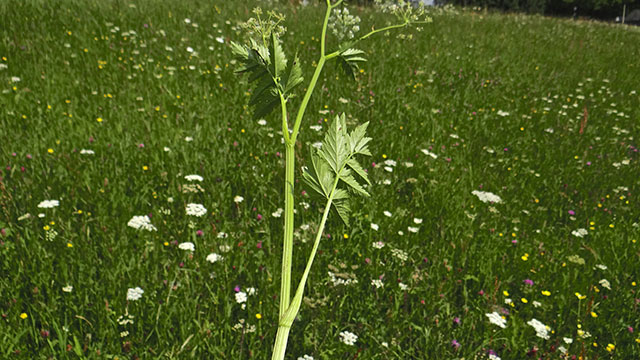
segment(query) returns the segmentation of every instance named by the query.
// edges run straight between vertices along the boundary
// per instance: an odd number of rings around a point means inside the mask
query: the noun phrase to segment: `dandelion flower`
[[[137,288],[129,288],[127,292],[127,300],[130,301],[135,301],[141,298],[144,291],[139,287],[135,287]]]

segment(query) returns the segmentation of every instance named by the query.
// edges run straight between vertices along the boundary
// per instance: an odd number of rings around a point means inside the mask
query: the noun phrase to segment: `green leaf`
[[[278,75],[286,66],[286,60],[278,39],[274,37],[270,45],[271,49],[251,39],[249,45],[242,45],[232,42],[232,52],[239,64],[236,72],[241,73],[247,73],[249,76],[248,81],[255,84],[252,89],[252,94],[249,103],[254,108],[253,117],[258,118],[264,117],[280,104],[280,94],[278,93],[279,85],[277,81]],[[273,53],[273,59],[270,58]]]
[[[312,147],[310,151],[311,155],[311,166],[306,169],[303,173],[303,178],[308,185],[319,195],[328,200],[335,178],[325,160],[318,156],[317,151]]]
[[[367,182],[367,184],[371,185],[371,183],[368,178],[367,174],[362,167],[357,161],[355,158],[351,158],[347,163],[348,166],[361,178]]]
[[[338,56],[338,62],[347,76],[352,77],[350,78],[355,79],[355,74],[359,68],[358,62],[359,63],[368,61],[363,57],[359,55],[364,54],[364,51],[351,48],[347,49],[342,51]]]
[[[344,114],[336,117],[325,137],[322,147],[318,153],[323,159],[325,159],[336,175],[338,174],[349,156],[349,151],[347,147],[346,124]]]
[[[348,228],[349,224],[349,220],[350,208],[346,199],[344,200],[333,201],[334,208],[341,219]]]
[[[289,94],[293,89],[303,82],[302,72],[297,54],[296,55],[293,62],[289,68],[289,72],[283,79],[283,83],[285,84],[284,91],[285,94]]]
[[[275,78],[279,78],[281,73],[285,69],[287,64],[287,60],[285,55],[283,51],[279,40],[275,33],[272,33],[272,37],[270,47],[270,51],[273,55],[273,60],[271,63],[271,73]]]
[[[362,195],[366,196],[370,196],[368,192],[364,189],[350,173],[351,172],[347,169],[346,169],[342,172],[347,174],[341,174],[340,180],[341,180],[351,187],[354,190]]]

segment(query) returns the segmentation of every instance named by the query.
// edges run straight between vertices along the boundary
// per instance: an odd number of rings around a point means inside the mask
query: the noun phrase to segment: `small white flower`
[[[224,37],[220,36],[221,37],[216,37],[216,41],[220,43],[224,43],[225,41]]]
[[[608,269],[607,266],[606,266],[602,264],[598,264],[594,266],[597,266],[595,267],[601,270],[603,270],[603,271]]]
[[[383,214],[388,217],[392,217],[392,213],[388,211],[384,211]]]
[[[188,18],[185,18],[184,21],[186,24],[190,24],[191,22],[192,21]]]
[[[589,234],[589,232],[585,229],[580,228],[580,229],[571,231],[571,235],[572,235],[576,237],[582,238]]]
[[[312,144],[312,148],[313,147],[317,149],[321,149],[322,145],[322,142],[316,142]]]
[[[144,291],[139,287],[135,287],[137,288],[129,288],[127,292],[127,300],[129,301],[133,301],[137,300],[141,298]]]
[[[408,229],[409,232],[416,233],[420,230],[419,229],[418,227],[413,227],[409,226]]]
[[[59,200],[44,200],[38,204],[38,208],[53,208],[59,206]]]
[[[372,247],[373,247],[377,249],[382,249],[385,245],[385,243],[381,241],[377,241],[372,243]]]
[[[490,322],[502,328],[506,328],[506,319],[503,319],[497,312],[494,312],[485,314],[488,317]]]
[[[487,359],[492,360],[500,360],[502,359],[498,356],[494,354],[489,354],[489,358]]]
[[[282,208],[278,208],[275,212],[272,213],[272,216],[278,218],[280,218],[283,212],[283,209]]]
[[[563,337],[563,341],[567,344],[571,344],[573,343],[573,339],[571,338]]]
[[[187,142],[192,142],[193,140],[193,138],[189,136],[188,136],[183,139]]]
[[[73,286],[71,285],[67,285],[62,288],[62,291],[65,292],[69,293],[73,291]]]
[[[256,294],[256,289],[254,287],[251,287],[247,288],[247,294],[250,296],[252,296]]]
[[[211,253],[206,257],[206,261],[209,261],[210,263],[214,263],[223,260],[223,258],[222,256],[215,253]]]
[[[532,305],[537,308],[541,306],[543,305],[541,303],[537,301],[533,301],[532,304]]]
[[[371,284],[377,288],[380,288],[384,286],[381,280],[379,279],[372,279]]]
[[[192,175],[186,175],[185,178],[186,180],[191,181],[197,181],[201,182],[203,181],[203,177],[199,175],[194,174]]]
[[[423,221],[423,219],[419,218],[414,218],[413,221],[415,224],[421,224]]]
[[[563,346],[559,346],[558,349],[558,351],[564,355],[566,354],[568,350]]]
[[[537,336],[546,340],[550,338],[548,334],[548,330],[546,326],[542,323],[536,319],[531,320],[526,323],[534,328]]]
[[[391,180],[387,179],[386,178],[383,182],[384,185],[391,185]]]
[[[235,298],[237,303],[245,303],[247,300],[247,294],[244,292],[240,291],[235,294]]]
[[[389,172],[393,172],[393,168],[389,166],[385,166],[384,169],[385,171]]]
[[[358,336],[348,331],[342,331],[340,334],[341,340],[344,344],[348,345],[352,345],[351,346],[355,344],[358,338]]]
[[[599,282],[600,285],[604,288],[611,290],[610,282],[609,281],[605,279],[601,279]]]
[[[304,354],[306,355],[301,356],[303,357],[298,357],[298,359],[296,360],[313,360],[315,359],[311,356]]]
[[[505,117],[509,115],[510,115],[510,113],[500,110],[496,113],[500,116]]]
[[[438,157],[439,156],[435,154],[426,149],[421,149],[421,150],[424,154],[433,158],[433,159],[437,159]]]
[[[238,204],[239,203],[243,202],[244,200],[244,198],[243,197],[238,195],[234,197],[233,201]]]
[[[478,197],[480,201],[481,201],[485,203],[489,202],[494,203],[501,203],[502,201],[500,197],[490,192],[487,192],[475,190],[471,192],[473,193],[472,194]]]
[[[44,218],[46,215],[43,213],[39,213],[37,216],[40,218]],[[20,217],[19,220],[21,220]],[[30,214],[25,214],[28,215]],[[28,216],[27,217],[28,219]]]
[[[172,150],[170,148],[165,146],[163,149],[165,152],[169,152]]]
[[[219,246],[219,250],[224,253],[229,252],[231,250],[231,246],[229,245],[224,244]]]
[[[397,165],[396,161],[391,159],[388,159],[384,161],[384,164],[390,166],[395,166]]]
[[[92,155],[96,153],[92,150],[88,149],[81,149],[80,154],[85,155]]]
[[[262,126],[263,126],[267,125],[267,121],[264,119],[259,119],[257,123]]]
[[[405,284],[401,282],[397,284],[399,285],[399,286],[402,291],[404,291],[408,290],[408,286]]]
[[[187,205],[186,210],[186,214],[189,215],[200,217],[206,214],[207,210],[204,206],[200,204],[191,203]]]
[[[180,243],[178,246],[179,249],[191,251],[195,251],[195,245],[191,242],[182,242],[184,243]]]
[[[151,224],[150,219],[147,215],[144,215],[140,216],[133,216],[130,220],[127,225],[132,228],[140,230],[140,229],[150,231],[157,231],[157,228],[153,225]]]
[[[21,81],[22,80],[18,77],[14,76],[11,77],[11,82],[16,83]]]
[[[228,236],[228,234],[224,232],[219,232],[217,236],[217,238],[222,239],[227,238]]]
[[[410,168],[414,166],[414,163],[410,162],[404,162],[403,165],[408,168]]]
[[[378,231],[379,229],[379,225],[375,224],[376,223],[371,223],[370,225],[372,230]]]
[[[6,64],[2,63],[0,63],[0,70],[4,70],[8,68],[8,66]]]
[[[194,49],[192,47],[188,47],[186,48],[187,52],[192,53],[194,52]]]
[[[322,130],[322,126],[320,125],[311,125],[310,128],[311,129],[319,132],[320,131]]]

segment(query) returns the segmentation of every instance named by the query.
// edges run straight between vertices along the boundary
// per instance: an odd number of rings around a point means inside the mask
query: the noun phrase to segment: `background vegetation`
[[[332,217],[311,275],[305,303],[293,329],[288,358],[344,359],[481,358],[496,354],[504,359],[522,359],[528,354],[546,358],[580,356],[591,358],[637,358],[640,354],[638,294],[640,248],[638,154],[640,108],[638,32],[635,28],[521,15],[501,15],[467,10],[437,17],[422,31],[374,38],[363,45],[369,59],[353,83],[329,66],[311,102],[300,144],[303,166],[307,147],[323,139],[327,120],[344,111],[350,126],[370,120],[372,161],[368,166],[372,198],[356,200],[350,229]],[[30,1],[0,2],[3,19],[0,36],[0,358],[267,358],[277,325],[282,218],[278,215],[282,197],[283,159],[277,118],[252,121],[244,80],[234,74],[229,41],[242,39],[238,24],[248,18],[254,3],[222,1]],[[320,6],[279,8],[287,15],[286,52],[299,54],[307,79],[317,55]],[[296,254],[308,254],[321,209],[298,185]],[[353,8],[365,29],[388,20],[368,8]],[[127,225],[134,216],[148,215],[156,231],[137,230]],[[502,203],[484,203],[471,193],[474,189],[498,194]],[[202,218],[186,214],[189,203],[202,204],[208,211]],[[549,327],[546,341],[528,323],[534,318]],[[491,323],[486,315],[496,312],[507,320],[505,329]],[[359,336],[353,346],[340,341],[343,330]],[[294,260],[294,279],[301,273],[306,257]],[[56,208],[38,208],[43,200],[60,200]],[[144,291],[137,300],[127,292],[138,287]],[[184,179],[193,173],[204,177],[202,182]],[[212,264],[212,252],[224,258]]]

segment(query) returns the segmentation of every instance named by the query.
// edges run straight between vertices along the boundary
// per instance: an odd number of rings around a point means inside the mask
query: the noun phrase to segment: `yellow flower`
[[[262,317],[263,316],[259,313],[258,313],[255,315],[256,319],[260,320]]]
[[[597,313],[596,313],[592,311],[590,314],[593,318],[597,318],[598,317]]]
[[[385,159],[387,158],[387,155],[386,154],[382,154],[382,158]]]
[[[343,238],[346,239],[350,238],[349,237],[349,235],[347,234],[343,234]]]
[[[67,243],[67,247],[70,248],[74,247],[73,246],[73,244],[71,243]]]
[[[46,225],[42,228],[46,231],[50,230],[50,227],[47,225]]]
[[[104,120],[100,117],[99,117],[95,120],[100,123]]]
[[[170,243],[166,241],[162,244],[165,246],[168,246],[169,244]]]
[[[24,319],[28,318],[28,315],[26,313],[22,313],[18,316],[22,319]]]
[[[51,148],[50,148],[46,151],[50,154],[53,154],[54,152],[55,151]]]
[[[503,292],[504,296],[509,296],[509,292],[505,290]]]
[[[526,304],[527,302],[528,304],[528,300],[527,299],[523,297],[522,299],[521,297],[521,302]]]
[[[579,300],[585,299],[586,297],[586,295],[583,295],[578,292],[576,292],[575,295]]]
[[[635,287],[637,285],[635,281],[634,281],[630,284]]]
[[[148,170],[148,166],[146,165],[145,165],[142,167],[143,171],[147,171]]]
[[[542,292],[541,290],[542,295],[546,296],[550,296],[551,294],[551,292],[547,290],[543,290]]]
[[[606,350],[609,352],[613,352],[611,351],[615,350],[615,346],[616,345],[612,344],[609,343],[606,348]]]

